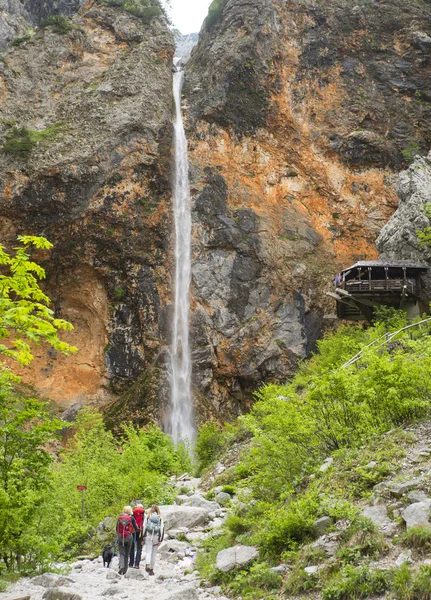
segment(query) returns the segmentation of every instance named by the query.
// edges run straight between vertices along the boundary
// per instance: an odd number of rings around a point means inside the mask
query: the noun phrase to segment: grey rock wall
[[[396,187],[399,197],[399,207],[389,221],[382,229],[376,243],[382,258],[395,259],[410,259],[420,261],[431,259],[431,250],[420,246],[418,239],[417,231],[431,225],[425,213],[425,205],[431,202],[431,151],[427,156],[421,157],[417,156],[414,161],[408,169],[400,173]]]

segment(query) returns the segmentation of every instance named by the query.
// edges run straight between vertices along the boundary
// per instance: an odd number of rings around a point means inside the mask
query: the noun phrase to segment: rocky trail
[[[182,492],[188,487],[188,493],[178,496],[174,505],[162,506],[161,509],[165,524],[165,538],[158,551],[154,576],[149,576],[145,570],[145,552],[139,569],[130,568],[124,576],[118,575],[118,555],[114,558],[109,569],[103,567],[101,555],[93,560],[85,558],[72,563],[66,575],[47,573],[31,578],[23,578],[9,588],[8,593],[0,593],[0,598],[6,600],[94,600],[112,597],[120,599],[137,600],[155,599],[166,600],[224,600],[219,588],[206,588],[202,586],[199,574],[194,568],[199,542],[207,536],[221,527],[228,511],[217,502],[211,502],[205,499],[198,487],[200,479],[182,479],[176,483]],[[98,533],[103,539],[103,529],[112,517],[108,517],[99,525]]]

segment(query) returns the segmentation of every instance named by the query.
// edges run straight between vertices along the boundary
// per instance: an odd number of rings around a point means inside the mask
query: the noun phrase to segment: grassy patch
[[[43,29],[50,27],[54,33],[57,33],[62,35],[66,34],[77,27],[72,23],[71,19],[60,15],[56,15],[50,17],[46,19],[42,19],[40,23],[40,28]]]
[[[413,549],[417,550],[419,554],[423,555],[431,553],[431,529],[424,527],[413,527],[406,531],[401,538],[401,542],[406,546]]]
[[[400,568],[396,570],[393,579],[392,588],[396,595],[396,600],[431,600],[431,567],[429,566],[422,565],[418,571],[413,571],[408,564],[404,564]]]
[[[122,288],[120,287],[116,287],[118,288],[115,288],[113,296],[114,296],[114,300],[119,301],[123,300],[124,299],[126,295],[126,291]]]
[[[157,1],[149,0],[101,0],[103,4],[114,7],[118,7],[141,19],[145,23],[150,23],[153,18],[160,16],[163,12],[161,6]]]
[[[356,568],[349,566],[344,567],[337,575],[333,582],[322,590],[322,600],[358,600],[379,594],[383,594],[390,586],[390,578],[388,572],[377,570],[372,570],[366,565]]]
[[[35,32],[30,32],[24,36],[18,37],[12,40],[11,45],[13,47],[17,47],[23,44],[28,41],[33,37],[34,33]]]
[[[51,139],[55,138],[60,132],[63,126],[64,125],[60,122],[44,130],[40,131],[35,131],[22,127],[20,128],[15,126],[6,136],[5,141],[1,149],[2,152],[16,157],[28,158],[35,146],[46,142]]]

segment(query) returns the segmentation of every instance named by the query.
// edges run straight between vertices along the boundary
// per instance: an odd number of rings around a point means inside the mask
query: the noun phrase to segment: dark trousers
[[[128,559],[130,555],[131,549],[133,546],[133,535],[130,535],[123,539],[119,539],[118,543],[119,557],[119,571],[123,574],[127,572],[128,568]]]
[[[138,532],[135,537],[135,541],[131,548],[130,553],[130,557],[129,566],[131,567],[133,566],[139,568],[141,559],[142,549],[142,533]]]

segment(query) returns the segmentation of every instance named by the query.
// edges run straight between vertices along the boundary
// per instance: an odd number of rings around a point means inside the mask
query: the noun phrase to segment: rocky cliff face
[[[396,177],[415,153],[429,150],[431,129],[430,18],[428,2],[393,0],[217,0],[186,69],[185,109],[189,139],[193,209],[192,333],[195,395],[200,419],[212,414],[225,419],[244,410],[259,382],[284,379],[309,352],[324,328],[324,315],[334,311],[324,294],[338,269],[358,259],[376,257],[375,239],[397,206]],[[161,422],[167,387],[166,349],[168,344],[172,270],[170,188],[173,37],[162,18],[146,24],[127,13],[99,4],[61,1],[7,0],[0,12],[0,39],[6,50],[0,57],[0,191],[1,239],[11,244],[18,233],[43,234],[56,244],[46,264],[49,276],[47,286],[58,314],[76,323],[70,340],[81,349],[76,357],[64,360],[41,349],[33,367],[25,372],[25,381],[65,405],[92,400],[110,400],[113,392],[122,394],[107,413],[114,423],[120,412],[139,421],[155,418]],[[49,25],[29,39],[16,39],[45,18],[59,14],[72,16],[62,35]]]
[[[145,373],[145,384],[141,391],[146,401],[146,419],[153,414],[150,400],[156,400],[152,390],[160,384],[157,368],[163,357],[171,290],[170,215],[170,172],[173,38],[162,18],[156,18],[147,24],[127,13],[98,4],[89,4],[68,22],[65,33],[58,33],[50,26],[41,29],[29,40],[8,49],[1,57],[0,84],[0,130],[2,141],[0,157],[1,241],[12,244],[18,233],[42,234],[56,245],[45,265],[48,273],[47,288],[58,314],[74,323],[76,330],[67,337],[80,349],[75,357],[65,359],[41,348],[32,367],[24,371],[24,379],[42,393],[64,405],[110,397],[112,391],[120,392]],[[141,399],[134,394],[131,411]]]
[[[321,332],[324,312],[334,312],[323,295],[339,268],[359,259],[376,257],[375,238],[397,204],[394,175],[416,151],[427,149],[430,143],[431,87],[429,55],[431,20],[426,4],[393,0],[351,2],[298,0],[220,0],[205,24],[186,71],[194,214],[194,305],[195,384],[223,414],[240,410],[252,389],[262,380],[282,379],[304,358]]]
[[[425,213],[425,206],[431,202],[431,153],[426,157],[417,157],[408,169],[400,173],[397,185],[397,190],[400,200],[399,207],[389,221],[383,228],[376,242],[378,248],[383,258],[395,259],[400,257],[422,262],[431,260],[431,251],[419,244],[417,232],[431,225]]]

